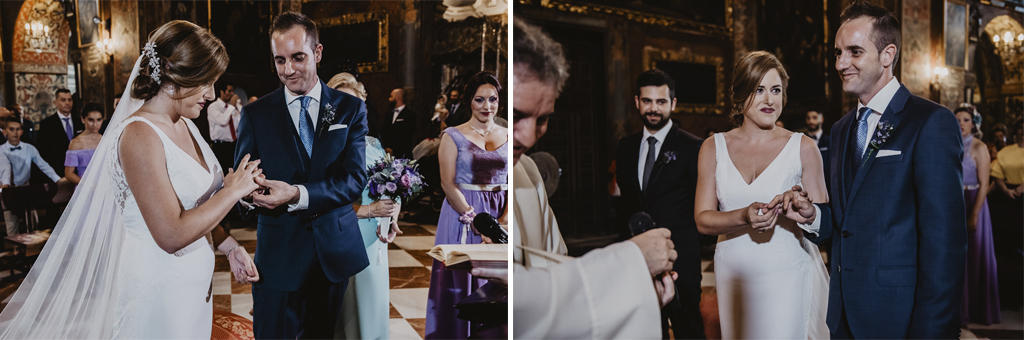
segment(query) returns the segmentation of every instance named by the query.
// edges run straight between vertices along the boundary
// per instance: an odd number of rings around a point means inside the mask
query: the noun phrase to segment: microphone
[[[476,215],[473,221],[473,225],[477,231],[478,231],[483,235],[488,237],[496,244],[508,244],[507,231],[500,227],[500,226],[495,217],[494,217],[488,213],[481,213]]]
[[[636,213],[631,216],[628,225],[631,232],[632,236],[636,236],[652,229],[656,228],[656,224],[650,215],[642,211]],[[679,297],[679,291],[676,290],[675,295],[669,305],[677,309],[682,307]],[[656,279],[660,281],[666,273],[661,273],[656,276]]]
[[[629,228],[631,232],[631,236],[635,236],[643,233],[644,232],[655,228],[655,223],[649,214],[641,211],[636,213],[632,215],[628,223]]]

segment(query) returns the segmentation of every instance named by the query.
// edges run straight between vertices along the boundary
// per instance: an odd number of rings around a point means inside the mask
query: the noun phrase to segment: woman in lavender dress
[[[987,147],[977,137],[981,117],[971,108],[959,108],[954,112],[960,123],[963,140],[964,154],[962,158],[964,195],[968,216],[967,221],[968,243],[962,311],[962,324],[974,323],[987,325],[1000,323],[1001,319],[997,275],[997,269],[993,242],[991,218],[986,198],[988,190],[990,159]]]
[[[460,216],[466,221],[476,214],[487,213],[499,217],[499,223],[506,226],[507,210],[506,194],[508,179],[508,130],[495,124],[494,117],[498,114],[500,85],[496,77],[488,72],[479,72],[468,81],[461,104],[472,109],[472,117],[469,122],[443,130],[439,158],[442,186],[447,197],[442,206],[434,244],[477,244],[490,241],[478,234],[471,226],[460,222]],[[450,270],[434,260],[428,297],[425,337],[429,339],[464,339],[470,336],[470,323],[457,318],[457,311],[453,306],[487,281],[480,279],[475,279],[466,270]]]
[[[92,157],[95,152],[101,138],[101,135],[99,131],[103,124],[104,118],[103,107],[97,103],[88,103],[82,108],[80,116],[86,128],[84,132],[71,140],[66,156],[65,163],[65,176],[68,180],[77,185],[81,180]]]

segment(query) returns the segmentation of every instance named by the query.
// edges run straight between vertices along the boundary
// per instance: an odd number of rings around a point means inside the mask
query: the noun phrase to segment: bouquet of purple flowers
[[[418,165],[414,160],[404,159],[395,159],[389,155],[385,154],[384,158],[370,166],[368,170],[368,179],[369,197],[374,200],[391,199],[399,203],[409,200],[421,194],[425,185],[424,179],[418,170]]]

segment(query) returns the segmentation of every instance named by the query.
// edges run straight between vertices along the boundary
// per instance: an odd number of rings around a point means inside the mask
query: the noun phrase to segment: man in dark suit
[[[388,100],[393,110],[384,116],[384,122],[381,133],[382,137],[382,145],[386,148],[391,149],[392,155],[396,157],[411,158],[417,135],[416,124],[417,114],[405,105],[405,91],[399,88],[392,91]]]
[[[262,277],[252,288],[254,308],[253,319],[255,337],[261,339],[332,338],[348,279],[365,268],[369,263],[351,203],[359,199],[366,183],[365,153],[365,137],[367,133],[366,110],[363,100],[327,87],[316,75],[316,65],[321,59],[322,48],[315,23],[300,13],[286,12],[275,18],[271,33],[271,46],[278,74],[284,87],[244,107],[239,124],[235,164],[248,153],[254,159],[259,159],[266,178],[260,183],[265,192],[254,195],[250,203],[243,199],[242,213],[256,213],[258,241],[255,262]]]
[[[799,186],[777,198],[769,204],[781,203],[789,217],[800,223],[808,238],[819,243],[831,239],[833,250],[827,321],[833,339],[873,338],[956,339],[959,335],[966,249],[966,220],[962,183],[962,143],[956,118],[948,109],[910,93],[893,75],[900,48],[900,26],[889,11],[866,2],[856,1],[843,11],[835,42],[837,54],[836,68],[842,77],[844,91],[859,97],[858,107],[839,120],[832,128],[831,154],[833,199],[826,204],[810,203]]]
[[[674,80],[666,73],[657,68],[641,73],[637,80],[637,94],[634,98],[645,129],[619,141],[616,159],[616,176],[625,204],[624,215],[628,216],[641,211],[650,215],[657,226],[669,229],[678,254],[673,268],[679,275],[675,282],[680,304],[670,304],[663,308],[663,335],[668,339],[668,329],[666,319],[670,320],[674,336],[680,339],[705,339],[702,319],[699,308],[701,291],[700,244],[694,217],[694,201],[697,176],[697,159],[702,140],[674,126],[670,118],[676,104]]]
[[[831,141],[830,134],[824,134],[823,124],[824,118],[822,111],[816,109],[811,109],[806,112],[805,117],[805,122],[808,129],[803,133],[816,141],[818,147],[822,157],[823,163],[823,170],[825,179],[830,178],[830,165],[828,160],[830,159],[829,145]],[[831,198],[831,184],[826,179],[826,188]]]
[[[56,91],[54,103],[57,109],[56,113],[40,121],[40,128],[37,134],[36,146],[44,160],[54,169],[63,169],[66,155],[71,139],[84,130],[84,124],[78,116],[72,114],[73,99],[69,90],[61,88]]]

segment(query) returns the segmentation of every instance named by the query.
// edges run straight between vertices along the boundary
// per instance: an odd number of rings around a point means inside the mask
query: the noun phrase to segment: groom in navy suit
[[[348,279],[369,264],[351,204],[360,198],[366,182],[364,155],[367,130],[366,107],[362,100],[327,87],[316,75],[316,64],[321,58],[322,49],[315,24],[303,14],[287,12],[275,18],[271,35],[271,46],[278,74],[284,87],[244,107],[238,128],[239,136],[234,158],[250,154],[253,159],[259,159],[266,178],[260,185],[265,189],[242,203],[244,213],[258,213],[256,263],[262,279],[252,287],[255,338],[333,338],[335,325]]]
[[[809,239],[819,243],[832,238],[831,276],[827,320],[833,339],[860,338],[883,339],[909,338],[924,339],[957,339],[959,334],[966,250],[966,219],[962,183],[962,145],[956,118],[948,109],[910,93],[892,74],[900,49],[900,26],[889,11],[862,1],[856,1],[844,10],[835,41],[836,67],[842,77],[844,91],[859,97],[858,107],[839,120],[832,128],[831,178],[833,198],[826,204],[811,203],[801,188],[795,187],[769,204],[782,203],[789,217],[800,223]]]

